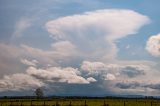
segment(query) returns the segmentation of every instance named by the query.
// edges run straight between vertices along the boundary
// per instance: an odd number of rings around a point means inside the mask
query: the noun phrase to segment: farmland
[[[62,99],[1,99],[0,102],[0,106],[160,106],[160,100],[156,99],[64,99],[60,98]]]

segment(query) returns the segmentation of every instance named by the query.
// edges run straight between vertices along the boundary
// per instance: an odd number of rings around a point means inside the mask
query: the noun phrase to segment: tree
[[[38,98],[42,98],[44,96],[43,91],[41,88],[37,88],[35,91],[35,93],[37,97]]]

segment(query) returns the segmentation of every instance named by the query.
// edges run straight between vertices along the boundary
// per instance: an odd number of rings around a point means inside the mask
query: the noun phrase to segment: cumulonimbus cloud
[[[93,60],[97,60],[106,56],[110,58],[110,57],[116,59],[115,57],[117,54],[118,49],[115,43],[116,40],[129,35],[137,33],[138,29],[144,25],[150,22],[150,19],[146,16],[131,10],[119,9],[107,9],[105,10],[100,10],[69,16],[59,18],[55,20],[52,20],[46,23],[46,30],[50,33],[52,37],[57,39],[57,42],[51,43],[51,50],[45,50],[28,46],[22,44],[21,47],[15,49],[15,54],[11,57],[22,57],[27,57],[38,60],[39,64],[56,64],[55,61],[61,60],[65,61],[65,58],[69,58],[72,62],[72,57],[75,56],[82,58],[85,60],[90,60],[91,57]],[[35,67],[37,65],[32,64],[28,61],[23,61],[23,63],[33,66],[27,69],[26,73],[22,74],[13,74],[0,80],[0,89],[4,89],[3,85],[9,86],[13,85],[14,89],[22,89],[18,86],[25,88],[24,83],[31,88],[42,86],[48,83],[53,83],[58,82],[56,83],[79,84],[88,84],[92,82],[99,82],[97,76],[101,76],[101,80],[110,81],[124,80],[124,78],[132,79],[136,79],[140,76],[144,76],[145,72],[145,68],[140,65],[138,66],[134,66],[128,65],[122,66],[118,64],[108,64],[100,62],[96,62],[84,61],[82,64],[81,69],[77,69],[69,67],[65,68],[57,67],[44,68],[40,67],[39,69]],[[21,76],[25,78],[30,78],[32,83],[26,82],[18,83],[18,80],[21,80]],[[19,76],[20,79],[15,80],[15,76]],[[79,70],[83,72],[88,74],[81,74]],[[9,49],[9,53],[12,53],[13,50]],[[13,83],[12,80],[17,81]],[[4,51],[5,49],[8,47],[4,47]],[[132,68],[126,68],[130,66]],[[5,79],[9,77],[11,79]],[[36,82],[33,81],[34,78]],[[6,52],[3,53],[6,55]]]
[[[107,9],[105,10],[99,10],[91,12],[86,12],[83,14],[70,16],[64,17],[54,20],[47,22],[46,27],[49,33],[50,32],[54,36],[60,38],[67,38],[67,36],[73,36],[73,34],[75,34],[74,36],[89,36],[89,34],[95,34],[95,33],[100,36],[105,36],[109,39],[117,39],[128,35],[129,34],[134,34],[140,27],[149,22],[149,18],[148,17],[131,10],[115,9]],[[86,33],[89,32],[90,30],[90,33]]]
[[[90,54],[90,58],[92,56],[94,57],[115,58],[118,50],[114,40],[116,40],[126,36],[137,33],[138,29],[139,29],[144,25],[150,22],[150,19],[146,16],[131,10],[119,9],[106,9],[104,10],[99,10],[90,12],[86,12],[82,14],[80,14],[69,16],[63,17],[53,20],[47,22],[46,24],[46,28],[49,33],[53,36],[53,38],[59,39],[63,39],[71,41],[83,52],[90,52],[88,53],[84,53],[86,56],[86,54]],[[95,45],[99,45],[96,48]],[[99,52],[103,50],[103,53]]]

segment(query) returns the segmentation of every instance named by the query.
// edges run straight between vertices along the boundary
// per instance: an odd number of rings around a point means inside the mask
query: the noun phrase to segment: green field
[[[160,100],[156,100],[142,99],[40,99],[42,100],[34,99],[1,99],[0,102],[0,106],[160,106]]]

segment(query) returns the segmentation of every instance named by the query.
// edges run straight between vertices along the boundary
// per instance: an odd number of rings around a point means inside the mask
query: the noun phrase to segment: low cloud
[[[96,82],[98,80],[94,79],[96,78],[91,77],[87,78],[87,81],[92,82]]]
[[[52,67],[45,69],[38,69],[34,67],[29,67],[26,71],[25,73],[18,73],[9,75],[5,75],[4,77],[0,79],[0,91],[16,91],[27,90],[31,90],[35,89],[39,87],[44,87],[49,88],[53,86],[50,86],[50,84],[55,85],[53,84],[61,83],[65,85],[66,84],[90,84],[90,82],[96,82],[96,79],[90,77],[86,79],[82,76],[81,75],[80,71],[77,70],[79,69],[75,69],[70,67],[64,68],[56,67]]]
[[[118,88],[127,90],[128,89],[139,89],[137,88],[148,89],[146,88],[150,89],[155,90],[160,90],[160,84],[156,82],[144,82],[138,81],[140,82],[133,81],[129,81],[131,82],[118,82],[115,86],[115,87],[119,87]]]
[[[103,87],[107,89],[113,89],[110,91],[120,93],[127,93],[127,92],[131,94],[134,93],[139,93],[143,94],[147,93],[147,94],[151,93],[151,90],[158,90],[159,85],[158,87],[159,77],[160,73],[152,67],[153,64],[148,64],[148,62],[135,62],[137,63],[133,62],[122,63],[123,61],[120,63],[109,64],[101,62],[97,62],[85,61],[83,63],[82,61],[81,68],[83,74],[84,72],[86,76],[94,76],[97,80],[102,82]],[[147,89],[146,91],[145,93],[145,89]],[[157,94],[155,93],[154,93],[155,95]]]
[[[127,66],[121,69],[122,70],[121,73],[126,75],[131,78],[134,77],[142,75],[145,75],[145,71],[147,70],[144,70],[145,68],[138,66]]]
[[[35,65],[39,62],[36,60],[34,60],[30,61],[26,59],[21,59],[21,62],[26,65],[31,66],[37,66]]]
[[[107,64],[100,62],[96,62],[84,61],[82,64],[81,69],[78,69],[70,67],[63,68],[61,67],[55,67],[49,66],[46,68],[36,68],[35,66],[31,66],[27,69],[25,73],[18,73],[4,76],[4,77],[0,79],[0,91],[6,91],[8,90],[13,91],[30,90],[34,89],[38,87],[44,87],[48,89],[51,89],[54,85],[58,87],[60,89],[67,85],[69,88],[69,85],[86,85],[94,83],[97,84],[97,89],[102,83],[103,89],[111,89],[110,93],[111,92],[116,92],[115,88],[116,89],[119,89],[124,90],[122,89],[128,90],[135,89],[139,88],[143,90],[146,88],[148,89],[159,90],[158,82],[157,84],[156,82],[159,75],[158,73],[155,77],[146,65],[125,65],[111,64]],[[153,75],[155,79],[150,80],[150,77],[151,79]],[[125,81],[127,77],[127,82],[124,82]],[[96,83],[99,82],[101,83]]]
[[[144,87],[156,90],[160,90],[160,83],[156,83],[158,84],[149,84],[144,86]]]
[[[108,73],[105,77],[104,79],[107,80],[115,80],[117,78],[112,74]]]
[[[105,75],[105,79],[116,79],[116,76],[124,76],[122,77],[127,76],[129,78],[133,78],[141,76],[144,76],[149,69],[150,71],[150,68],[148,66],[139,64],[140,65],[128,65],[112,64],[105,64],[101,62],[96,62],[84,61],[81,66],[81,68],[83,71],[84,72],[88,73],[88,75],[98,75],[102,76]]]
[[[117,83],[115,86],[121,89],[137,89],[135,88],[140,87],[140,84],[137,82],[133,82],[129,83],[125,82],[120,82],[122,83]]]
[[[15,91],[32,90],[36,88],[44,86],[44,83],[33,77],[29,75],[21,73],[16,73],[18,74],[9,75],[5,75],[3,79],[0,79],[0,91]]]
[[[27,69],[27,74],[28,74],[34,77],[43,81],[53,82],[68,83],[83,84],[89,84],[89,81],[88,81],[84,78],[81,76],[80,75],[80,71],[79,73],[78,69],[76,69],[69,67],[67,68],[53,67],[46,69],[37,69],[33,67],[31,67]]]
[[[121,92],[122,94],[122,92],[126,93],[128,92],[130,94],[134,94],[145,95],[149,96],[148,95],[154,96],[158,96],[160,93],[160,86],[159,82],[155,81],[143,81],[139,80],[141,81],[125,81],[117,82],[114,87],[115,88],[117,92]]]
[[[92,70],[95,74],[97,72],[95,71],[99,71],[102,70],[100,71],[105,70],[105,66],[106,66],[104,63],[100,62],[93,62],[87,61],[83,61],[81,67],[81,69],[85,71],[92,72]]]

